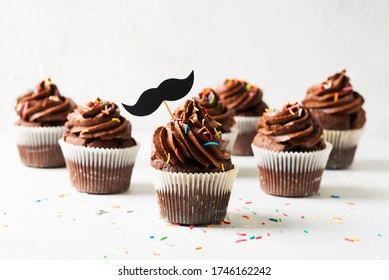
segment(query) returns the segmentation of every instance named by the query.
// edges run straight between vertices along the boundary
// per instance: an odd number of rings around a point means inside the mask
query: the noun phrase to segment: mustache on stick
[[[156,88],[152,88],[147,90],[143,92],[136,103],[132,106],[122,103],[125,110],[131,114],[137,116],[146,116],[151,114],[157,110],[161,104],[165,101],[172,101],[180,99],[187,95],[191,89],[193,85],[194,79],[194,71],[192,71],[187,78],[183,79],[178,79],[174,78],[168,79],[164,81]]]

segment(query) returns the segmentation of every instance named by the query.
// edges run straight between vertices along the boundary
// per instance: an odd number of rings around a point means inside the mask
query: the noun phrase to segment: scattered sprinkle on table
[[[118,208],[116,209],[121,208],[121,205],[117,204],[113,204],[112,203],[111,208]]]
[[[377,233],[377,236],[382,237],[382,234],[381,233]]]
[[[193,223],[192,226],[191,224],[189,228],[191,231],[194,227]]]
[[[152,234],[150,237],[150,239],[154,239],[155,238]]]
[[[61,194],[57,196],[57,198],[61,198],[65,196],[67,194]]]
[[[340,196],[338,195],[331,195],[331,198],[340,198]]]
[[[169,237],[165,236],[161,238],[160,237],[160,241],[161,241],[165,240]]]
[[[155,256],[160,256],[160,254],[155,252],[152,254]]]
[[[237,235],[242,236],[246,236],[246,233],[236,233]]]
[[[255,238],[255,236],[250,236],[250,240],[256,239]]]
[[[309,234],[309,231],[308,230],[304,230],[305,235],[306,234]]]
[[[239,239],[234,242],[237,243],[245,242],[248,240],[246,239]]]
[[[269,218],[270,221],[277,222],[278,224],[279,220],[274,218],[273,218]]]
[[[242,215],[242,217],[246,219],[250,219],[250,217],[246,215]]]
[[[247,201],[249,202],[245,202],[245,204],[252,204],[252,201]]]
[[[195,250],[201,250],[203,248],[201,247],[196,247]]]
[[[36,200],[36,202],[41,202],[41,199],[37,199],[39,200]]]
[[[347,238],[347,237],[343,239],[346,241],[353,242],[357,242],[362,241],[360,239],[356,238]]]

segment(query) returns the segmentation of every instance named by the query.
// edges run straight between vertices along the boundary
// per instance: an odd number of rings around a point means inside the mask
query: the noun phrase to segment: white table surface
[[[70,185],[66,168],[54,169],[38,169],[25,167],[20,162],[15,143],[10,132],[4,131],[0,133],[0,259],[233,259],[389,259],[389,139],[362,138],[353,166],[348,170],[324,172],[319,196],[305,198],[285,198],[270,196],[260,190],[254,157],[233,157],[233,161],[240,170],[232,192],[226,220],[232,223],[210,227],[195,227],[173,226],[159,218],[157,201],[150,176],[149,158],[151,134],[134,132],[134,137],[142,144],[134,170],[130,190],[122,194],[110,195],[90,195],[77,192]],[[282,218],[282,222],[272,222],[270,218]],[[263,238],[251,240],[252,236]],[[248,240],[236,243],[240,239]]]

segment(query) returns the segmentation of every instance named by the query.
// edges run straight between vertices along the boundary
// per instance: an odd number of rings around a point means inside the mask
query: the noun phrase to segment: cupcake
[[[251,143],[256,133],[256,125],[266,108],[268,107],[262,99],[263,92],[260,88],[244,81],[235,79],[228,79],[220,86],[216,90],[225,105],[234,112],[238,127],[238,135],[232,150],[232,155],[245,156],[253,155],[251,147]]]
[[[310,196],[317,193],[319,189],[323,171],[330,153],[332,145],[322,139],[322,128],[314,118],[308,109],[296,103],[288,103],[279,111],[268,112],[263,115],[257,126],[257,134],[253,140],[252,147],[257,164],[261,188],[267,193],[272,195],[288,197],[297,197]]]
[[[215,131],[221,132],[221,136],[222,140],[228,142],[226,149],[227,153],[231,153],[234,144],[238,133],[237,125],[234,119],[233,113],[230,109],[225,106],[218,95],[213,89],[209,88],[205,88],[199,95],[199,101],[205,112],[211,116],[215,120],[219,126],[218,128],[215,128]]]
[[[200,225],[220,222],[225,218],[232,187],[238,171],[231,162],[230,155],[225,151],[226,143],[221,140],[220,135],[215,129],[221,127],[214,119],[205,113],[198,100],[194,99],[186,101],[184,106],[180,107],[175,114],[175,118],[165,126],[158,127],[155,131],[153,137],[153,150],[151,156],[151,163],[154,173],[154,184],[158,200],[161,217],[170,222],[189,225]]]
[[[354,91],[349,79],[346,75],[346,70],[343,71],[327,78],[327,80],[308,89],[306,96],[302,103],[311,111],[315,119],[320,123],[323,128],[324,139],[334,145],[328,161],[326,168],[331,169],[342,169],[346,168],[352,164],[359,140],[363,132],[363,129],[366,121],[365,112],[362,107],[364,100],[360,94]]]
[[[78,191],[95,194],[110,194],[123,192],[129,189],[132,172],[139,146],[132,137],[131,132],[132,128],[130,122],[121,116],[117,104],[97,98],[95,101],[87,103],[85,106],[78,106],[67,118],[65,135],[59,142],[62,149],[70,176],[71,183]]]
[[[65,166],[65,162],[58,141],[62,136],[65,130],[64,124],[67,119],[67,114],[73,110],[76,106],[74,102],[69,98],[65,97],[60,94],[56,85],[52,83],[50,79],[41,81],[33,90],[29,91],[17,99],[15,109],[20,118],[14,125],[14,130],[19,153],[22,163],[31,167],[48,168],[61,167]]]

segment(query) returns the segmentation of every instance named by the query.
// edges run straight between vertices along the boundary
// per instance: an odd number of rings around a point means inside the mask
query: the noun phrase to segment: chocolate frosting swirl
[[[99,148],[121,148],[130,147],[136,145],[136,141],[132,138],[131,133],[132,128],[130,122],[120,115],[120,112],[117,105],[114,103],[97,98],[95,101],[77,107],[73,112],[68,115],[68,120],[65,125],[67,129],[64,138],[65,142],[81,146]]]
[[[321,150],[325,148],[325,144],[322,138],[322,128],[313,117],[309,110],[305,107],[297,103],[287,103],[280,111],[268,112],[263,115],[257,126],[257,134],[252,142],[256,145],[268,150],[283,152],[293,151],[294,152],[301,152]]]
[[[33,90],[28,92],[17,99],[15,109],[20,118],[20,120],[15,124],[19,125],[36,127],[41,126],[62,126],[66,122],[67,114],[73,110],[76,106],[72,99],[65,97],[60,94],[56,85],[52,83],[50,79],[41,81]]]
[[[229,170],[233,168],[230,156],[225,150],[227,143],[223,142],[220,135],[219,126],[214,119],[205,113],[198,100],[194,98],[185,102],[185,105],[176,110],[174,120],[168,123],[166,127],[161,126],[156,129],[153,136],[153,151],[151,157],[151,164],[154,168],[165,171],[174,172],[194,173],[215,172],[220,172]]]
[[[236,115],[241,116],[260,116],[264,113],[266,108],[268,108],[267,104],[262,100],[263,93],[261,89],[258,87],[246,82],[246,81],[235,79],[227,79],[224,84],[218,87],[216,91],[226,106],[230,109],[234,111]]]
[[[211,88],[205,88],[199,95],[199,101],[201,106],[205,109],[206,113],[210,115],[214,120],[221,124],[220,130],[225,133],[231,132],[231,127],[235,124],[234,115],[232,111],[224,105],[217,93]]]
[[[311,110],[314,116],[325,129],[333,129],[344,130],[362,128],[366,121],[365,112],[362,107],[364,100],[360,94],[354,91],[349,79],[346,75],[346,70],[343,71],[327,78],[327,80],[317,85],[312,86],[308,90],[305,98],[302,103],[305,106]]]

